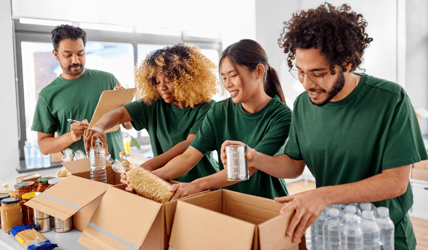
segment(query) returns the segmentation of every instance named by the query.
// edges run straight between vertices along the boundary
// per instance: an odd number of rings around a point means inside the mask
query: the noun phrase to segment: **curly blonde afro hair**
[[[164,73],[166,78],[168,78],[174,90],[174,96],[180,108],[191,106],[192,108],[196,105],[205,102],[209,102],[218,90],[219,82],[217,76],[215,75],[216,67],[214,63],[202,54],[200,50],[195,46],[191,45],[178,44],[173,46],[169,46],[152,52],[148,54],[140,66],[136,66],[134,75],[137,88],[137,97],[143,99],[145,103],[150,105],[153,100],[162,99],[156,89],[156,76],[161,73]]]

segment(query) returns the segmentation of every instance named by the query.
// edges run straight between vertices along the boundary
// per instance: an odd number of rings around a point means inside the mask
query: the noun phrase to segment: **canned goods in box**
[[[245,158],[245,154],[247,150],[247,146],[243,145],[230,145],[225,147],[227,159],[226,163],[227,171],[227,180],[232,181],[237,181],[248,180],[249,178],[248,163],[246,159]]]
[[[60,233],[67,232],[72,230],[72,217],[69,218],[65,220],[62,220],[58,218],[54,218],[54,228],[56,232]]]

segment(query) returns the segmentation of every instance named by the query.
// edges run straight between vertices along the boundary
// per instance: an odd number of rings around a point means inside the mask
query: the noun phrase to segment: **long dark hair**
[[[244,66],[251,72],[255,70],[258,64],[262,64],[266,70],[264,76],[264,89],[267,95],[273,98],[276,94],[285,104],[285,99],[278,76],[276,70],[269,65],[266,53],[260,44],[253,40],[248,39],[244,39],[228,46],[223,52],[219,62],[219,69],[221,73],[221,64],[226,57],[230,59],[233,65],[237,65]]]

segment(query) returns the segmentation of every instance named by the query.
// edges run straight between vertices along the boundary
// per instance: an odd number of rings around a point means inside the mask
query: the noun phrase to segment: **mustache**
[[[316,91],[327,92],[323,89],[310,89],[306,92],[318,92]]]
[[[68,70],[71,70],[72,67],[76,67],[77,66],[81,68],[83,65],[81,64],[73,64],[69,66],[68,65]]]

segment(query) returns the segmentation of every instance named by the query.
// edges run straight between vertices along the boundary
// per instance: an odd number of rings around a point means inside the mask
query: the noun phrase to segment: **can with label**
[[[227,169],[227,180],[232,181],[237,181],[248,180],[249,178],[248,163],[246,159],[245,158],[245,154],[247,150],[247,146],[243,145],[230,145],[225,147],[227,159],[226,161]]]

